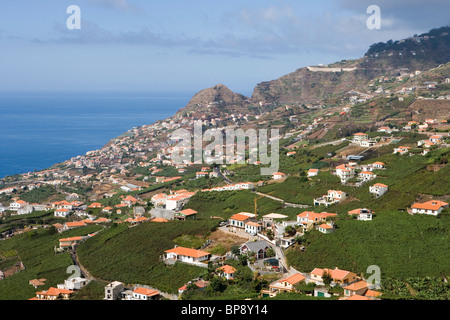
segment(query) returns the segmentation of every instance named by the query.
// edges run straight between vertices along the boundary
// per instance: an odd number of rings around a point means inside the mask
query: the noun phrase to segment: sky
[[[250,95],[258,82],[273,80],[303,67],[362,57],[371,44],[392,39],[397,40],[450,24],[450,2],[446,0],[331,0],[311,1],[289,0],[229,0],[225,1],[187,0],[19,0],[1,0],[0,5],[0,91],[99,91],[196,92],[220,83],[237,92]],[[369,5],[377,5],[381,11],[381,29],[369,29],[366,23],[372,13],[366,12]],[[71,4],[80,7],[80,29],[69,30],[66,23],[71,14],[66,11]]]

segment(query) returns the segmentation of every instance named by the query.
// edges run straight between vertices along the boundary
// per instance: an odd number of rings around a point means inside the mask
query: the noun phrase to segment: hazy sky
[[[0,8],[0,90],[15,90],[76,91],[80,90],[149,91],[184,91],[193,92],[222,83],[239,93],[250,94],[257,83],[275,79],[304,66],[330,63],[344,59],[362,57],[372,43],[391,39],[396,40],[450,24],[450,0],[417,1],[413,0],[333,0],[310,1],[288,0],[229,0],[225,1],[199,0],[38,0],[1,0]],[[366,12],[369,5],[378,5],[381,10],[382,22],[380,30],[369,30],[365,24],[370,15]],[[71,4],[81,8],[81,30],[67,30],[66,22],[70,15],[65,12]]]

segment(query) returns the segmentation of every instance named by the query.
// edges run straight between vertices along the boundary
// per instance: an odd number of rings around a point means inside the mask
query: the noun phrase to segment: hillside
[[[200,115],[204,114],[213,115],[219,115],[225,113],[233,113],[246,112],[249,103],[249,99],[243,95],[234,92],[224,85],[219,84],[215,86],[201,91],[194,95],[185,108],[181,109],[177,114],[188,115]]]
[[[373,44],[363,58],[350,61],[344,60],[325,67],[306,67],[272,81],[262,82],[256,86],[252,95],[252,100],[282,103],[303,104],[320,104],[324,101],[336,102],[332,99],[350,90],[360,90],[366,87],[371,80],[381,76],[392,77],[420,70],[425,70],[433,68],[450,61],[450,27],[436,28],[427,33],[394,42],[391,40],[385,43]]]

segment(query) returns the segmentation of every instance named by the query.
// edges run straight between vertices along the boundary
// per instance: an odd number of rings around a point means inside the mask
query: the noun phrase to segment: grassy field
[[[15,274],[0,281],[0,300],[25,300],[34,297],[37,290],[27,282],[33,279],[47,279],[45,286],[39,288],[40,291],[64,282],[69,276],[66,272],[68,266],[73,264],[71,259],[69,253],[65,253],[55,254],[54,247],[59,245],[59,239],[65,237],[79,236],[94,232],[102,228],[95,225],[67,231],[61,234],[51,234],[48,229],[41,229],[24,233],[16,236],[6,241],[0,241],[0,265],[13,261],[22,261],[25,269]]]
[[[338,188],[350,193],[353,201],[331,206],[326,211],[339,213],[336,220],[337,230],[332,234],[327,236],[315,231],[305,234],[305,239],[308,243],[305,254],[294,248],[287,251],[288,261],[295,267],[308,273],[316,267],[341,268],[364,273],[369,265],[378,265],[381,269],[384,277],[402,279],[409,277],[438,276],[450,273],[450,256],[442,253],[450,251],[450,217],[444,214],[440,217],[421,215],[410,216],[406,211],[414,202],[434,198],[448,200],[450,187],[449,175],[450,167],[446,166],[436,172],[427,170],[427,165],[439,163],[448,154],[448,150],[441,150],[424,157],[420,156],[406,157],[388,155],[375,159],[386,163],[388,170],[377,170],[377,179],[360,187],[349,190],[344,187]],[[375,211],[374,221],[365,222],[349,218],[347,212],[357,208],[368,208]],[[369,186],[377,182],[389,185],[389,193],[377,199],[368,193]],[[304,187],[304,192],[311,195],[313,189]],[[274,189],[272,193],[282,193],[282,191]],[[287,191],[290,187],[284,186],[282,190]]]
[[[255,199],[257,197],[258,215],[263,215],[279,211],[283,205],[279,202],[266,198],[262,198],[248,191],[227,191],[225,192],[204,192],[198,193],[193,197],[191,199],[186,207],[196,210],[199,218],[208,219],[212,216],[220,217],[227,219],[234,214],[241,212],[247,212],[254,213],[255,209]]]
[[[129,284],[141,283],[153,286],[164,292],[176,293],[177,289],[189,281],[205,272],[204,268],[196,267],[183,264],[177,264],[169,267],[159,260],[166,250],[173,248],[175,244],[174,240],[186,235],[204,235],[210,232],[217,224],[217,220],[197,220],[183,222],[175,221],[164,223],[146,223],[136,227],[129,228],[125,225],[114,226],[80,245],[77,252],[81,263],[95,277],[107,281],[119,281]]]

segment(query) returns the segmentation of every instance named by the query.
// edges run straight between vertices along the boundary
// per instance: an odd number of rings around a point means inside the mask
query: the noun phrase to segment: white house
[[[398,148],[394,148],[394,152],[392,153],[397,154],[403,155],[409,153],[409,151],[410,147],[400,146]]]
[[[358,176],[361,181],[366,182],[364,181],[369,181],[376,178],[376,176],[373,172],[367,171],[361,171]]]
[[[11,203],[10,202],[9,210],[13,211],[17,211],[27,205],[28,203],[22,200],[17,200]]]
[[[155,208],[156,207],[162,207],[166,205],[166,202],[168,195],[164,193],[158,193],[160,194],[155,194],[151,199],[151,201]]]
[[[335,170],[335,174],[341,179],[341,183],[345,183],[349,180],[353,178],[355,174],[355,170],[354,167],[347,164],[343,164],[338,166],[337,166]]]
[[[334,232],[334,224],[333,222],[329,222],[331,223],[323,224],[319,225],[317,228],[318,231],[325,234],[330,234]]]
[[[359,209],[352,210],[347,213],[350,215],[358,215],[357,219],[361,221],[371,221],[373,218],[373,211],[368,209],[363,208],[359,208]]]
[[[284,179],[286,176],[287,175],[281,172],[277,172],[272,175],[273,179],[273,180],[277,180]]]
[[[137,287],[134,291],[133,289],[133,295],[132,293],[133,300],[158,300],[160,297],[160,292],[156,291],[158,290],[149,289],[141,287]]]
[[[360,142],[366,140],[368,140],[368,134],[362,133],[357,133],[353,135],[353,141],[356,142]]]
[[[176,247],[172,249],[165,251],[165,258],[170,260],[174,260],[185,263],[201,263],[206,260],[210,259],[211,255],[210,253],[198,250],[188,248],[180,247]]]
[[[329,206],[335,203],[341,202],[347,198],[347,194],[345,192],[337,190],[329,190],[327,195],[325,195],[320,198],[314,199],[314,205],[322,205]]]
[[[58,284],[57,287],[58,289],[73,290],[79,290],[91,282],[89,280],[85,278],[77,277],[73,277],[75,278],[71,278],[64,281],[64,284]]]
[[[433,215],[435,216],[439,214],[446,208],[448,208],[449,204],[442,201],[432,200],[424,203],[416,203],[412,205],[412,213],[415,214],[424,214]]]
[[[202,172],[198,172],[197,171],[196,176],[197,179],[202,178],[209,176],[209,173],[201,171]]]
[[[229,222],[230,226],[234,228],[244,229],[245,230],[250,227],[246,227],[246,224],[251,221],[254,221],[255,214],[246,213],[242,212],[234,215],[231,218],[230,216]]]
[[[237,271],[234,267],[227,265],[223,265],[225,266],[220,267],[217,269],[223,278],[230,280],[234,279],[235,273]]]
[[[190,199],[195,193],[191,192],[186,192],[184,193],[176,193],[173,195],[168,196],[166,200],[166,209],[169,210],[178,211],[182,210],[183,206],[187,204],[188,203]]]
[[[385,194],[388,190],[388,186],[384,184],[378,183],[374,185],[369,187],[369,192],[375,195],[376,195],[377,198],[380,197]]]
[[[251,235],[255,235],[261,231],[262,231],[262,225],[256,222],[250,221],[246,223],[245,224],[245,232],[251,234]]]
[[[370,166],[375,169],[385,169],[385,164],[382,162],[375,162],[370,165]]]
[[[70,210],[68,209],[58,209],[54,211],[54,216],[57,217],[65,218],[70,215]]]
[[[319,169],[309,169],[308,174],[307,176],[310,177],[317,176],[319,172]]]

